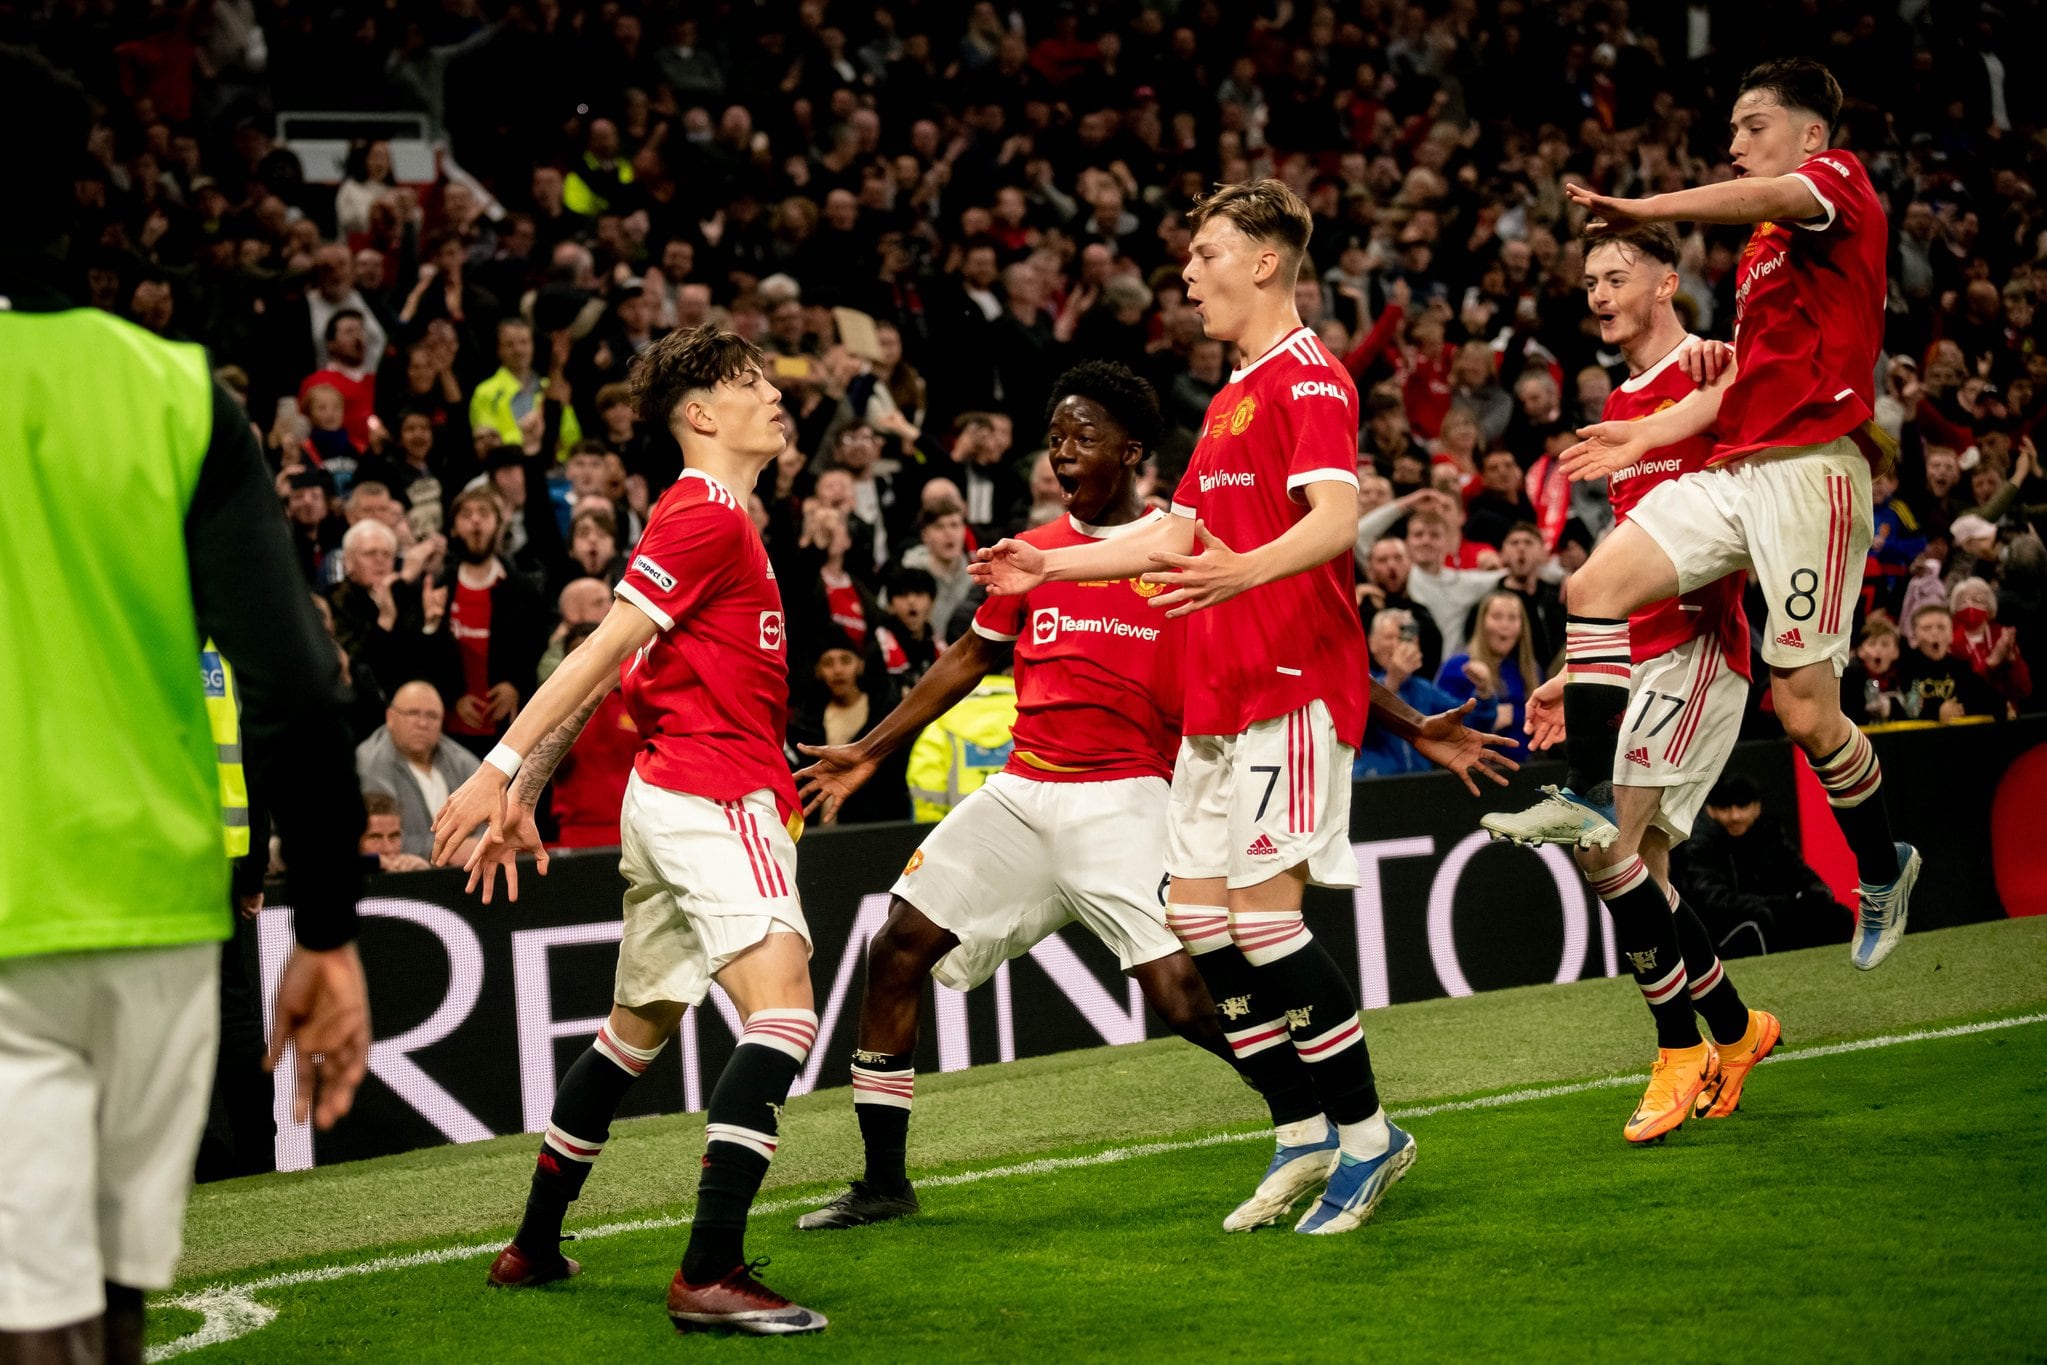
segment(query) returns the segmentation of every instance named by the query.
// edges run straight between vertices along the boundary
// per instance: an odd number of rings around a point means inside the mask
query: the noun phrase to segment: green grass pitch
[[[911,1156],[927,1212],[913,1223],[798,1235],[792,1218],[857,1169],[857,1137],[844,1090],[794,1100],[749,1253],[773,1257],[768,1282],[833,1317],[822,1337],[780,1343],[674,1335],[660,1306],[683,1241],[701,1141],[701,1115],[620,1123],[570,1226],[599,1232],[578,1248],[583,1277],[542,1291],[488,1292],[482,1269],[517,1217],[536,1140],[528,1136],[203,1188],[192,1201],[184,1277],[151,1318],[159,1356],[202,1330],[232,1336],[192,1359],[561,1360],[799,1351],[819,1359],[1158,1359],[1224,1352],[1241,1359],[1419,1358],[2038,1359],[2047,1339],[2039,1250],[2047,1209],[2040,1131],[2047,1114],[2047,1019],[2012,1023],[2047,1011],[2047,921],[2015,921],[1910,937],[1878,973],[1853,973],[1841,948],[1730,964],[1746,997],[1784,1017],[1783,1056],[1755,1074],[1741,1113],[1637,1151],[1618,1136],[1638,1086],[1597,1082],[1642,1071],[1651,1042],[1638,994],[1625,978],[1394,1007],[1366,1017],[1386,1099],[1419,1140],[1418,1164],[1365,1229],[1333,1239],[1221,1233],[1219,1219],[1254,1184],[1266,1157],[1257,1103],[1216,1061],[1173,1041],[1063,1055],[920,1080]]]

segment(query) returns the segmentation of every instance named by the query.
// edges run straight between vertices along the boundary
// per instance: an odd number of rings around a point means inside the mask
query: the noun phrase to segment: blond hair
[[[1513,603],[1520,625],[1517,650],[1514,657],[1519,667],[1525,692],[1532,693],[1543,681],[1533,653],[1530,627],[1525,604],[1518,594],[1505,590],[1494,590],[1481,599],[1473,618],[1472,635],[1466,651],[1469,658],[1485,664],[1492,672],[1496,688],[1501,685],[1500,665],[1504,656],[1493,653],[1486,638],[1485,619],[1494,601],[1505,600]]]
[[[1313,217],[1308,205],[1289,187],[1277,178],[1268,177],[1218,186],[1195,203],[1184,219],[1190,233],[1197,233],[1210,219],[1225,219],[1235,226],[1248,238],[1280,248],[1287,287],[1296,280],[1312,233]]]

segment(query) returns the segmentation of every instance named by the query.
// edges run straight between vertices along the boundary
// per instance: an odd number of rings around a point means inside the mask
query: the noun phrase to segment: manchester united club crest
[[[924,862],[924,851],[921,847],[913,852],[904,869],[902,875],[906,877],[916,872]]]
[[[1241,434],[1251,423],[1256,413],[1256,404],[1254,399],[1247,396],[1241,400],[1231,414],[1229,430],[1232,435]]]
[[[1141,576],[1127,580],[1130,587],[1141,598],[1150,598],[1166,590],[1167,585],[1147,582]]]

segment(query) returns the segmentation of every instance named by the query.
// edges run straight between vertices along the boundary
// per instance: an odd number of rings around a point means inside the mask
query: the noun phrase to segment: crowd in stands
[[[422,816],[602,615],[652,506],[680,472],[673,439],[636,421],[626,382],[637,355],[667,330],[717,321],[765,347],[796,437],[751,502],[784,593],[795,699],[792,744],[855,739],[879,720],[970,619],[972,549],[1060,514],[1060,489],[1039,449],[1051,381],[1080,359],[1122,360],[1156,386],[1170,431],[1144,472],[1149,495],[1166,496],[1235,357],[1204,335],[1180,288],[1188,203],[1210,184],[1272,173],[1297,188],[1317,216],[1298,308],[1359,381],[1359,598],[1375,672],[1425,711],[1477,699],[1472,723],[1519,735],[1526,696],[1557,666],[1568,577],[1613,521],[1600,485],[1566,485],[1554,462],[1624,374],[1585,308],[1581,217],[1561,191],[1574,178],[1623,196],[1727,178],[1725,118],[1737,75],[1760,56],[1797,50],[1831,61],[1850,102],[1837,139],[1867,162],[1890,210],[1892,274],[1879,416],[1903,452],[1876,488],[1877,524],[1844,706],[1867,721],[2009,715],[2032,704],[2027,655],[2047,639],[2047,480],[2035,441],[2047,404],[2047,212],[2038,193],[2042,93],[2014,65],[2040,36],[2038,14],[1900,0],[1753,9],[1598,0],[1120,0],[1006,5],[945,0],[441,0],[437,3],[53,0],[0,9],[0,41],[28,42],[77,75],[103,106],[75,179],[69,282],[80,301],[207,346],[275,464],[279,504],[355,689],[364,784],[394,798],[376,822],[387,867],[423,851]],[[273,134],[283,110],[416,113],[439,149],[430,178],[400,181],[390,143],[359,140],[332,182]],[[607,709],[557,776],[549,814],[563,843],[612,843],[632,721]],[[1678,307],[1698,335],[1728,337],[1743,229],[1700,228],[1685,236]],[[911,781],[898,770],[845,818],[907,818]],[[1375,736],[1357,762],[1361,775],[1416,769],[1413,750]]]

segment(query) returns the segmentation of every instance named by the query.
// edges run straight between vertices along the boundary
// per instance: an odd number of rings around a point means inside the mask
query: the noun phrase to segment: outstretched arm
[[[1565,186],[1570,200],[1592,213],[1591,231],[1620,231],[1639,224],[1674,221],[1737,225],[1776,221],[1796,222],[1823,216],[1827,211],[1804,180],[1794,175],[1771,177],[1747,177],[1635,199],[1620,199],[1599,195],[1576,183]]]
[[[1000,645],[972,631],[948,647],[906,696],[866,736],[850,744],[826,746],[798,745],[799,750],[817,761],[795,774],[806,816],[822,807],[824,823],[835,822],[840,806],[867,782],[882,760],[895,753],[972,691],[995,666]]]
[[[507,795],[514,777],[505,768],[520,767],[527,757],[541,757],[547,766],[530,789],[535,796],[588,717],[586,712],[561,743],[560,732],[580,711],[592,710],[616,681],[620,663],[655,637],[658,625],[635,604],[618,598],[594,633],[560,665],[523,708],[492,755],[446,802],[435,820],[433,862],[445,866],[467,832],[486,819],[492,823],[491,838],[503,834]]]
[[[1473,796],[1480,794],[1473,777],[1482,774],[1501,787],[1507,784],[1506,774],[1518,770],[1518,764],[1499,750],[1513,746],[1514,741],[1507,736],[1479,732],[1464,725],[1464,719],[1474,708],[1476,699],[1468,699],[1458,710],[1423,716],[1376,678],[1371,683],[1370,723],[1412,744],[1424,757],[1458,776]]]
[[[1353,551],[1358,523],[1355,485],[1340,480],[1323,480],[1305,485],[1304,494],[1310,506],[1309,513],[1276,539],[1240,554],[1218,540],[1199,522],[1193,528],[1204,552],[1198,556],[1167,552],[1153,553],[1154,569],[1144,580],[1176,589],[1151,600],[1150,605],[1175,617],[1218,604],[1258,586],[1302,573]]]
[[[1671,407],[1635,421],[1603,421],[1578,429],[1579,443],[1563,451],[1558,465],[1570,480],[1581,481],[1607,477],[1645,457],[1649,452],[1676,444],[1707,431],[1716,423],[1723,400],[1736,375],[1737,367],[1729,363],[1712,383],[1696,389]]]
[[[980,551],[969,572],[995,595],[1018,595],[1045,581],[1090,581],[1135,578],[1154,566],[1153,553],[1185,554],[1193,548],[1195,537],[1193,518],[1166,515],[1150,525],[1083,546],[1067,547],[1048,551],[1015,539],[1007,539]]]

